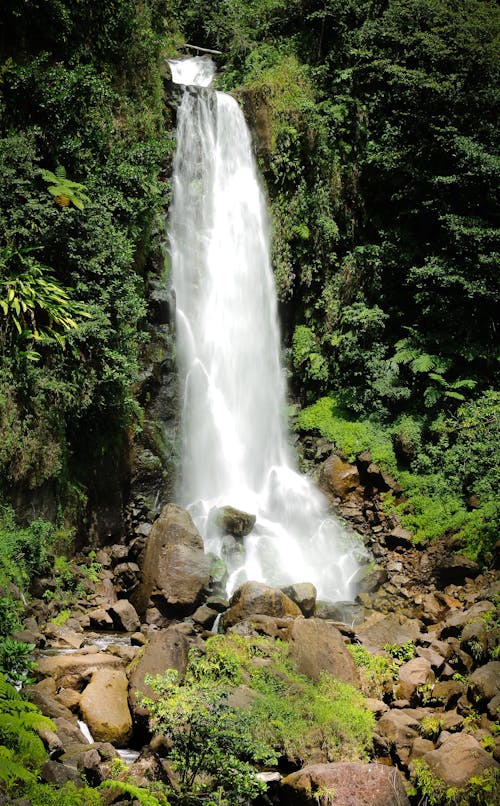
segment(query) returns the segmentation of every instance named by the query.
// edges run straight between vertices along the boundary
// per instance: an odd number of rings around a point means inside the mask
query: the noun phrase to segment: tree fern
[[[8,787],[17,781],[29,782],[35,779],[33,774],[14,758],[15,754],[14,751],[0,744],[0,781]]]
[[[37,730],[46,729],[54,730],[54,724],[50,719],[42,715],[35,705],[23,699],[13,686],[8,683],[4,676],[0,674],[0,747],[6,750],[15,752],[18,761],[36,765],[40,764],[46,759],[46,753],[43,743],[37,734]]]

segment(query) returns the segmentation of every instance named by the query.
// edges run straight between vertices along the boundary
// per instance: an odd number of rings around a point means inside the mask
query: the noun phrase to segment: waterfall
[[[286,385],[281,365],[277,306],[269,247],[269,227],[264,195],[255,165],[249,132],[237,102],[230,95],[209,88],[215,65],[204,57],[170,61],[173,81],[184,88],[178,115],[170,232],[172,272],[177,304],[177,352],[183,387],[183,454],[179,498],[190,512],[205,541],[206,550],[224,559],[228,572],[228,594],[248,578],[279,586],[304,581],[315,583],[320,599],[340,600],[353,598],[352,580],[358,566],[359,541],[326,512],[326,504],[320,491],[296,470],[288,445]],[[213,517],[218,507],[230,505],[257,516],[256,524],[242,545],[219,530]]]

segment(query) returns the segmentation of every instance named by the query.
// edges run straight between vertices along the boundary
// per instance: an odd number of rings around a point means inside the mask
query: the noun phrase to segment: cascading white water
[[[184,387],[182,419],[183,457],[180,497],[191,513],[205,541],[206,550],[223,557],[229,572],[228,594],[247,578],[281,586],[300,581],[314,582],[322,599],[339,600],[352,599],[351,581],[358,567],[356,553],[360,548],[357,539],[326,514],[324,497],[307,478],[297,473],[287,444],[285,383],[280,361],[280,344],[274,283],[269,254],[269,230],[265,201],[256,170],[249,133],[239,106],[231,96],[208,88],[214,72],[213,62],[203,57],[170,62],[174,82],[185,86],[178,118],[170,233],[172,269],[177,305],[177,350]],[[256,524],[241,550],[215,526],[214,513],[217,507],[230,505],[258,516]]]

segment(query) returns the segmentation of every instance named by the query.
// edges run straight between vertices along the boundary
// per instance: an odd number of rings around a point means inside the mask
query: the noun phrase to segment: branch
[[[192,49],[198,51],[215,54],[218,55],[222,55],[222,52],[217,50],[210,49],[198,46],[191,44],[185,43],[184,47]]]

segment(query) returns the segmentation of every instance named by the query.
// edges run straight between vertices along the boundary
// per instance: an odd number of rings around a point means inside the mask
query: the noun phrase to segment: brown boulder
[[[176,625],[153,633],[151,638],[145,647],[137,661],[134,661],[129,678],[129,701],[132,712],[136,716],[144,717],[148,713],[138,704],[137,691],[150,697],[154,695],[152,689],[146,685],[144,679],[146,675],[162,674],[168,669],[177,669],[180,678],[186,671],[189,647],[189,641]]]
[[[77,676],[88,675],[100,668],[107,667],[116,667],[123,666],[123,661],[119,658],[103,652],[82,652],[73,654],[52,656],[45,657],[38,660],[36,668],[40,674],[51,677],[57,681],[69,675],[73,675]]]
[[[489,754],[485,751],[474,737],[466,733],[452,734],[439,748],[424,755],[423,760],[439,778],[443,780],[448,787],[464,787],[472,777],[482,775],[487,769],[494,768],[499,766]]]
[[[242,538],[251,532],[256,522],[256,516],[230,506],[225,506],[218,509],[215,518],[216,525],[223,531],[238,538]]]
[[[280,802],[292,806],[329,806],[332,802],[337,806],[400,806],[409,806],[409,801],[406,795],[401,774],[394,768],[375,763],[349,762],[337,762],[337,763],[309,765],[283,779],[280,789]]]
[[[291,600],[297,604],[305,617],[307,618],[313,615],[316,603],[317,591],[315,587],[312,583],[305,582],[303,583],[296,583],[282,589],[282,590]]]
[[[132,604],[127,599],[121,599],[111,606],[109,610],[116,627],[126,632],[134,632],[140,628],[140,620],[136,611]]]
[[[403,764],[407,764],[411,754],[413,742],[418,736],[419,723],[416,719],[400,710],[394,709],[384,713],[377,724],[377,732],[388,739],[393,749],[395,754]]]
[[[492,661],[480,667],[469,677],[469,695],[473,702],[487,702],[491,700],[496,696],[500,694],[500,661]]]
[[[430,661],[423,657],[416,657],[411,660],[400,667],[398,675],[399,678],[396,690],[396,696],[401,699],[407,699],[411,701],[418,696],[418,689],[422,686],[434,683],[435,677],[431,667]]]
[[[272,616],[279,618],[287,617],[295,618],[302,615],[299,607],[287,596],[280,590],[258,582],[249,581],[240,586],[230,599],[229,608],[223,615],[223,624],[226,629],[256,614]]]
[[[350,495],[360,484],[359,474],[356,467],[344,461],[336,454],[332,454],[324,463],[321,472],[320,481],[322,485],[326,490],[343,499]]]
[[[109,742],[117,746],[126,746],[132,732],[132,720],[128,706],[127,695],[128,683],[124,670],[102,669],[93,673],[91,681],[82,694],[80,701],[81,714],[96,742]]]
[[[289,628],[290,657],[295,663],[298,671],[314,680],[319,680],[321,672],[326,672],[343,681],[359,687],[359,679],[353,658],[345,645],[340,632],[331,624],[325,621],[313,618],[314,619],[296,619]]]
[[[210,561],[204,552],[203,542],[188,512],[174,504],[167,504],[153,525],[147,542],[142,569],[142,582],[134,599],[134,603],[139,613],[144,614],[150,602],[165,615],[185,614],[194,611],[209,580],[210,574]]]
[[[409,619],[404,616],[400,616],[394,613],[385,616],[380,613],[374,613],[370,618],[356,629],[356,634],[362,644],[370,651],[374,652],[382,650],[388,644],[396,645],[400,646],[410,641],[415,641],[420,633],[420,623],[415,619]]]

